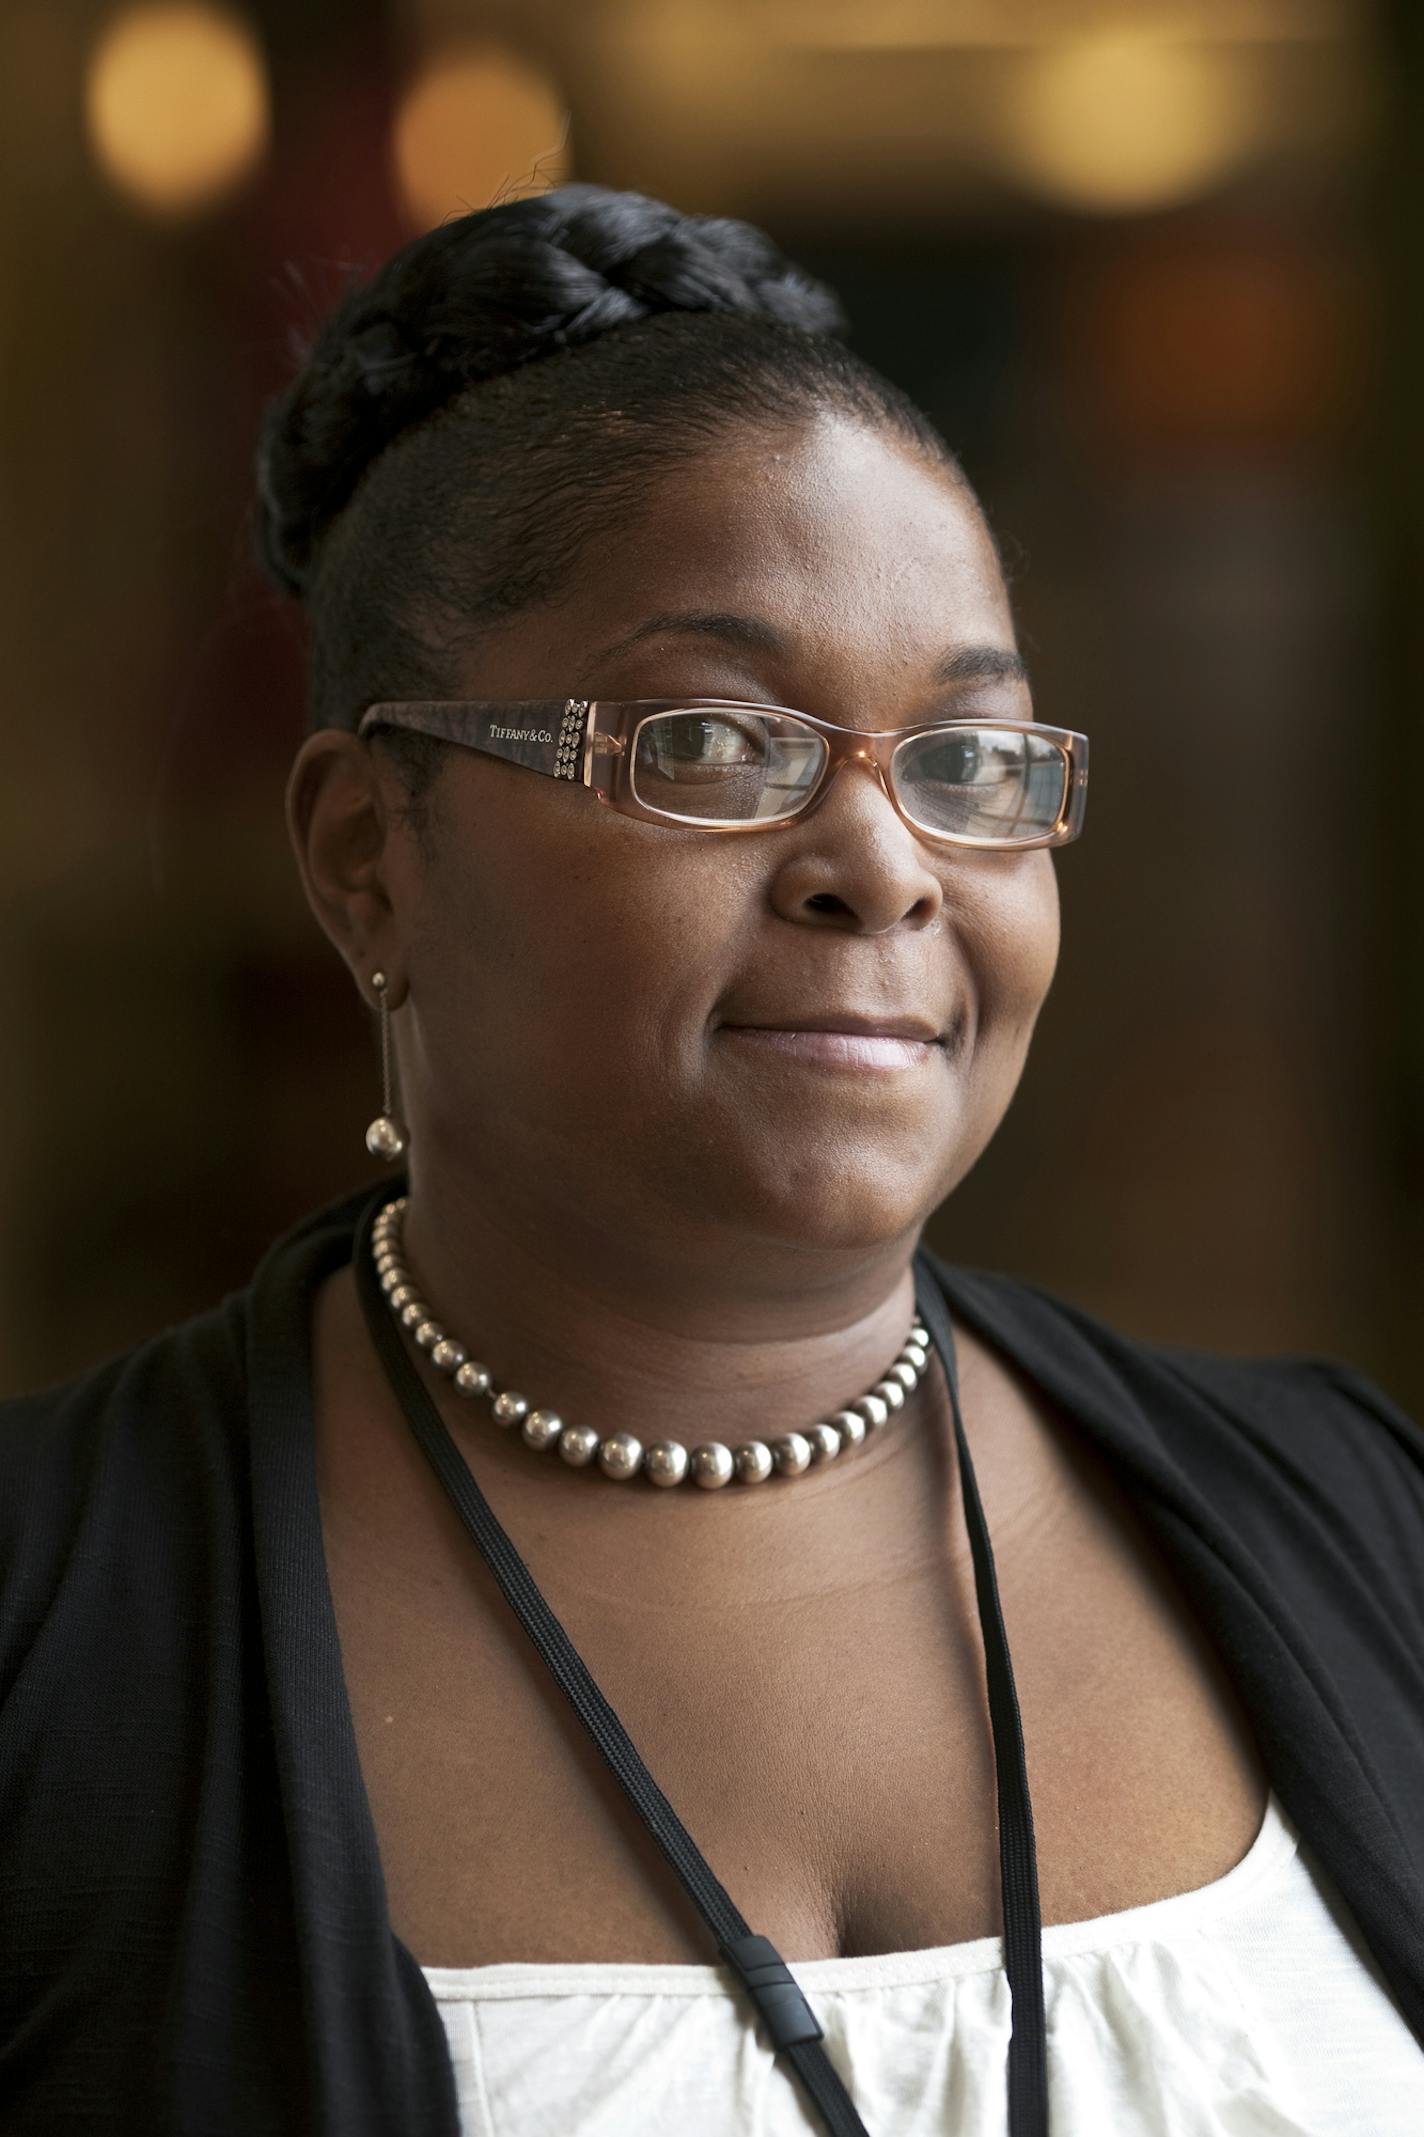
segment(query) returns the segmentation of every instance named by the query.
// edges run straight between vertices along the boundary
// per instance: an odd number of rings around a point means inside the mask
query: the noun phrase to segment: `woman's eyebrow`
[[[768,621],[754,616],[693,610],[660,612],[647,619],[632,631],[602,649],[594,658],[603,661],[650,637],[675,634],[696,635],[714,638],[737,647],[782,656],[791,652],[790,641]]]
[[[935,680],[945,684],[975,680],[1028,681],[1027,665],[1018,651],[1005,648],[965,646],[953,650],[941,661],[935,671]]]
[[[688,610],[658,612],[629,633],[601,649],[595,658],[600,663],[651,637],[682,634],[711,638],[732,646],[784,658],[795,652],[791,639],[764,618],[725,612]],[[1019,653],[1006,647],[958,646],[944,656],[932,671],[932,680],[939,685],[978,680],[1027,681],[1027,666]]]

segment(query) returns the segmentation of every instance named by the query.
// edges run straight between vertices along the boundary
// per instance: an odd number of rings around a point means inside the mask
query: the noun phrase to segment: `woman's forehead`
[[[560,600],[539,621],[546,649],[576,663],[579,686],[612,694],[620,676],[646,676],[662,645],[723,670],[791,677],[800,667],[843,664],[880,674],[888,664],[925,687],[971,677],[967,664],[952,678],[940,673],[957,654],[980,660],[978,674],[989,675],[995,651],[1012,673],[1014,640],[1010,608],[994,546],[974,496],[953,470],[883,432],[828,419],[792,436],[733,438],[659,478],[620,527],[586,551]]]
[[[904,595],[973,598],[1002,589],[993,547],[973,495],[952,469],[883,432],[841,420],[824,420],[790,437],[734,439],[667,474],[651,488],[640,510],[629,515],[620,558],[608,558],[607,591],[619,577],[682,591],[678,596],[715,585],[728,596],[710,601],[702,590],[697,605],[739,611],[756,605],[740,597],[754,588],[803,604],[809,599]]]
[[[591,649],[590,658],[604,665],[650,643],[674,639],[784,663],[795,659],[800,649],[795,638],[762,614],[699,609],[656,611],[622,636]],[[930,682],[947,687],[970,682],[1015,682],[1027,680],[1027,667],[1017,649],[998,644],[957,641],[942,647],[929,675]]]

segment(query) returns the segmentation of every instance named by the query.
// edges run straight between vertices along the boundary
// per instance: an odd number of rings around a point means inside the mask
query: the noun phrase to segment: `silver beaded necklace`
[[[495,1423],[506,1430],[517,1426],[525,1443],[537,1452],[556,1450],[563,1461],[576,1469],[594,1465],[617,1482],[643,1475],[654,1485],[668,1488],[690,1480],[704,1489],[718,1489],[735,1480],[749,1485],[764,1482],[775,1472],[791,1478],[832,1460],[887,1424],[918,1384],[929,1361],[929,1334],[917,1315],[904,1344],[882,1378],[852,1403],[802,1432],[791,1432],[767,1441],[751,1439],[733,1448],[714,1440],[689,1448],[668,1439],[645,1445],[630,1432],[601,1435],[591,1426],[567,1425],[553,1410],[532,1406],[520,1392],[496,1387],[492,1374],[440,1325],[415,1283],[403,1250],[402,1221],[409,1197],[401,1196],[384,1205],[372,1229],[372,1251],[379,1283],[392,1312],[437,1373],[449,1378],[460,1396],[487,1398]]]

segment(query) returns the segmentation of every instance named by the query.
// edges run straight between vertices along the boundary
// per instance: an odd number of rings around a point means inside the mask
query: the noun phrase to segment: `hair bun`
[[[258,452],[259,545],[270,570],[293,592],[303,591],[320,538],[372,460],[396,435],[468,387],[655,314],[673,311],[738,313],[818,333],[843,332],[845,319],[833,292],[793,267],[764,233],[741,221],[684,215],[661,201],[588,184],[571,184],[542,195],[499,204],[442,224],[399,250],[368,284],[350,290],[325,319],[295,381],[268,406]]]

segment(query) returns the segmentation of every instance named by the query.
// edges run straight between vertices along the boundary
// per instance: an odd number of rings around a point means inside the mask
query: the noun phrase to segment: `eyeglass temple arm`
[[[408,701],[375,703],[364,712],[357,731],[363,738],[382,728],[430,735],[557,778],[588,782],[588,741],[592,703],[582,698],[552,701]],[[598,737],[606,749],[613,738]]]

